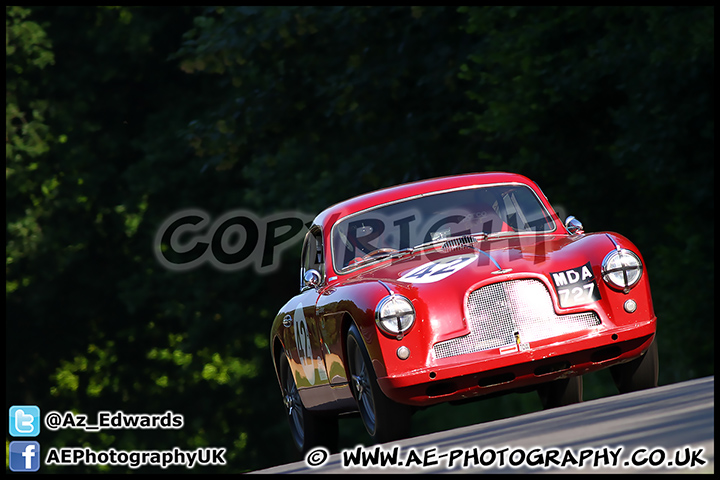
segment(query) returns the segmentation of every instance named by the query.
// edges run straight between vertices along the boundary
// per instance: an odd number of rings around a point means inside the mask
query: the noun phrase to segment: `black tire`
[[[284,351],[280,354],[279,363],[280,381],[282,389],[283,399],[294,445],[303,456],[314,447],[323,446],[333,453],[338,451],[338,415],[322,415],[308,410],[304,407],[292,374],[287,357]]]
[[[610,372],[616,386],[621,394],[656,387],[658,383],[659,366],[657,341],[654,340],[644,354],[638,358],[626,363],[610,367]]]
[[[583,396],[583,381],[582,376],[576,376],[557,380],[539,386],[537,390],[543,409],[549,409],[582,402]]]
[[[377,378],[361,336],[354,323],[350,328],[347,335],[347,359],[349,379],[351,390],[357,402],[362,421],[374,442],[383,443],[409,437],[411,424],[412,407],[395,402],[385,396],[377,382]]]

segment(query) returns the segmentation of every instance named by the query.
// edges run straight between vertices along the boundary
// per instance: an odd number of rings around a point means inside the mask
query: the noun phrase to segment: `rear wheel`
[[[576,376],[557,380],[539,386],[537,391],[544,409],[548,409],[582,402],[583,394],[583,381],[582,376]]]
[[[654,339],[650,346],[643,356],[629,362],[611,367],[610,370],[613,380],[620,393],[626,393],[656,387],[658,383],[658,379],[659,367],[657,341]]]
[[[282,388],[283,400],[290,426],[293,442],[300,453],[304,455],[312,448],[318,446],[323,446],[335,453],[338,449],[338,416],[323,415],[307,410],[304,406],[292,374],[285,352],[281,352],[279,362],[280,380]]]
[[[377,383],[377,378],[360,334],[356,326],[352,324],[347,335],[347,351],[351,390],[357,402],[361,418],[369,434],[376,443],[383,443],[408,437],[410,432],[412,408],[406,405],[400,404],[386,397]]]

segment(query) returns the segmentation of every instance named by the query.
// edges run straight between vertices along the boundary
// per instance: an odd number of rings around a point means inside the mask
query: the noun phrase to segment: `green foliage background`
[[[379,7],[7,7],[6,17],[6,405],[35,404],[44,412],[69,410],[94,416],[98,410],[184,414],[182,430],[41,431],[41,447],[86,446],[99,450],[155,450],[212,446],[227,448],[228,465],[192,471],[242,472],[295,460],[269,353],[268,332],[277,309],[296,292],[299,247],[288,252],[276,274],[259,276],[251,268],[227,274],[207,266],[185,273],[166,271],[153,256],[152,241],[161,223],[177,210],[196,207],[217,216],[240,207],[261,216],[291,210],[313,213],[350,196],[406,181],[458,173],[499,170],[523,173],[538,182],[555,206],[582,219],[588,231],[610,230],[624,233],[640,247],[648,267],[658,321],[662,384],[714,374],[714,7]],[[456,407],[440,406],[418,412],[414,435],[540,409],[536,397],[518,395]],[[368,441],[357,418],[341,420],[341,449]],[[586,377],[586,400],[615,393],[603,372]],[[43,471],[88,472],[112,469],[43,467]]]

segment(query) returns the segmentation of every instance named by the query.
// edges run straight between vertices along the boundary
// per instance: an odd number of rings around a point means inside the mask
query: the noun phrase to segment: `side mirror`
[[[310,269],[305,272],[303,277],[304,283],[304,287],[310,287],[316,289],[320,284],[321,280],[321,276],[319,272],[315,269]]]
[[[580,234],[584,233],[583,224],[577,219],[572,215],[567,217],[564,223],[568,231],[572,235]]]

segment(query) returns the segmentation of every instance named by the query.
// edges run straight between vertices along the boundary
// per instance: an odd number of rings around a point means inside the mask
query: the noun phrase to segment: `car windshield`
[[[521,184],[504,184],[484,187],[475,187],[437,193],[432,193],[378,206],[349,216],[336,223],[332,230],[332,255],[336,271],[342,272],[395,253],[422,245],[464,235],[479,234],[496,235],[529,232],[550,232],[556,228],[550,215],[531,188]]]

